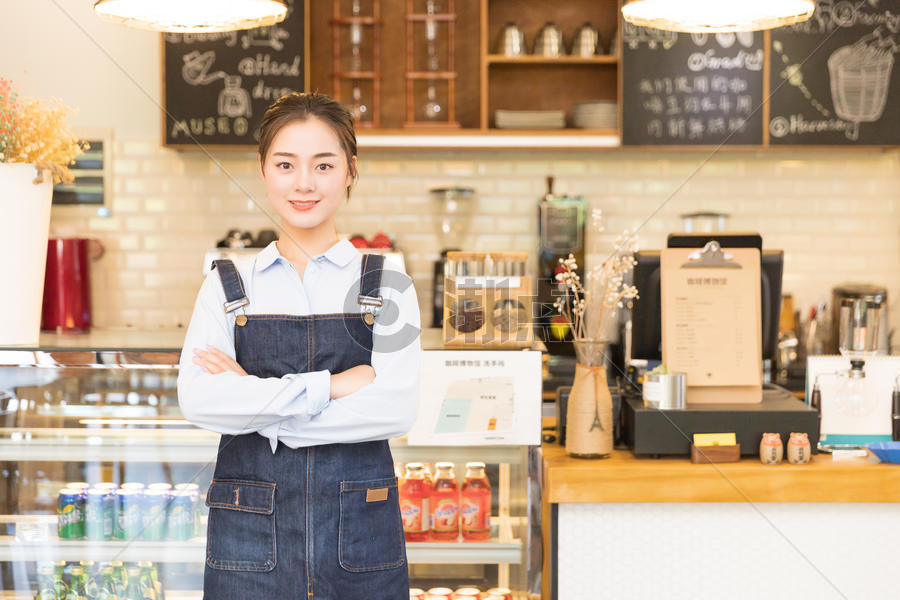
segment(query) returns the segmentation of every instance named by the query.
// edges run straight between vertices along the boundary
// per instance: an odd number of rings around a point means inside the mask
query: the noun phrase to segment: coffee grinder
[[[442,187],[429,189],[429,193],[439,208],[439,214],[435,221],[437,229],[436,233],[442,249],[440,259],[434,262],[433,296],[432,305],[433,314],[432,321],[432,327],[440,328],[443,324],[444,277],[447,266],[447,253],[451,251],[458,251],[459,247],[448,247],[448,245],[461,243],[468,233],[471,220],[471,205],[475,197],[475,189],[466,187]]]

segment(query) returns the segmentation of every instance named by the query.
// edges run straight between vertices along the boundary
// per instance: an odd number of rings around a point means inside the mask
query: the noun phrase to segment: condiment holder
[[[530,308],[533,300],[532,278],[525,275],[528,252],[448,252],[444,280],[443,341],[445,347],[492,347],[515,348],[530,347],[533,343],[533,321]]]

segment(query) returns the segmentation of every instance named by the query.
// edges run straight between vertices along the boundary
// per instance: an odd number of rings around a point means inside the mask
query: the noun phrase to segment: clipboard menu
[[[703,250],[674,248],[663,250],[660,258],[661,275],[662,357],[670,372],[686,373],[687,403],[754,403],[762,400],[760,250],[753,248],[735,248],[723,249],[713,240]]]

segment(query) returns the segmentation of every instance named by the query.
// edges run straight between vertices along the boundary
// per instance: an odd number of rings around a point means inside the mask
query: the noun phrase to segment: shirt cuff
[[[316,416],[326,408],[330,402],[330,383],[331,373],[327,370],[302,373],[300,375],[303,379],[306,385],[307,404],[308,406],[307,413],[309,418]]]

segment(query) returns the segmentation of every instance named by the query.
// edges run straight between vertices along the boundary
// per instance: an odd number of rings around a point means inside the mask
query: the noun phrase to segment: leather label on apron
[[[388,488],[368,488],[366,494],[366,502],[378,502],[387,500],[388,496]]]

